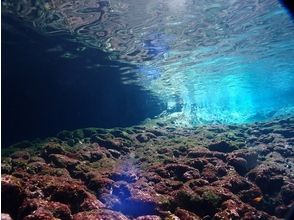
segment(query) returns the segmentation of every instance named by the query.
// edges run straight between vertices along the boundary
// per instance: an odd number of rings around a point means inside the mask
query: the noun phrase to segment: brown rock
[[[279,192],[284,182],[284,179],[282,175],[283,171],[278,168],[274,166],[259,165],[248,173],[248,176],[250,180],[255,182],[261,189],[264,193],[271,194],[278,192]]]
[[[13,159],[21,159],[26,161],[30,160],[30,154],[26,151],[17,151],[15,152],[11,155],[12,160]]]
[[[186,181],[195,178],[199,178],[200,176],[199,171],[196,169],[187,165],[181,164],[168,164],[162,169],[168,172],[170,177],[172,177],[176,180],[182,181]]]
[[[36,211],[29,215],[22,219],[25,220],[51,220],[56,219],[50,211],[44,208],[39,208],[41,209],[37,209]]]
[[[51,154],[50,153],[49,158],[57,167],[62,168],[72,169],[77,165],[79,164],[79,161],[75,159],[70,158],[64,155],[56,154]]]
[[[236,146],[231,143],[230,143],[226,141],[218,141],[220,142],[215,142],[210,144],[208,147],[211,151],[217,151],[225,153],[228,153],[238,149]]]
[[[17,213],[16,212],[16,211],[22,203],[25,197],[25,191],[22,184],[21,180],[13,176],[9,175],[2,175],[1,178],[1,196],[2,202],[1,209],[2,212],[10,214],[12,218],[15,218]]]
[[[224,202],[223,201],[222,208],[223,210],[215,214],[214,217],[215,220],[227,220],[236,219],[240,219],[239,211],[240,213],[241,211],[241,204],[239,204],[232,200],[228,200]]]
[[[182,220],[200,220],[201,218],[194,213],[188,211],[184,209],[178,208],[177,208],[175,212],[175,216],[176,215]]]
[[[255,151],[244,149],[245,150],[241,150],[230,153],[227,159],[230,165],[234,166],[237,172],[238,172],[241,174],[243,174],[256,167],[257,163],[258,155]]]
[[[78,213],[73,216],[73,220],[86,220],[84,219],[91,220],[128,220],[128,218],[122,214],[118,212],[106,209],[100,209],[98,210],[93,210],[89,211],[81,212]]]
[[[205,166],[201,174],[202,177],[206,180],[210,182],[216,181],[217,179],[217,172],[218,172],[216,168],[216,167],[211,164],[209,164]]]
[[[41,199],[26,199],[23,203],[21,207],[19,209],[18,219],[42,219],[42,216],[47,216],[47,217],[51,216],[54,218],[68,220],[72,219],[71,212],[68,206],[59,202],[48,201]]]
[[[42,152],[42,156],[46,158],[51,154],[64,154],[65,152],[64,148],[58,143],[52,142],[48,142],[44,147]]]

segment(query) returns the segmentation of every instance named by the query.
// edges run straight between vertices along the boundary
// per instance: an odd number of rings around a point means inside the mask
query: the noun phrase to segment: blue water
[[[178,72],[179,76],[173,81],[169,80],[168,83],[175,86],[166,85],[165,89],[161,89],[169,102],[171,111],[180,98],[183,107],[169,115],[165,114],[167,118],[172,118],[180,124],[191,124],[216,122],[223,123],[240,123],[264,120],[269,118],[286,114],[290,114],[293,110],[294,96],[294,77],[290,59],[288,58],[289,65],[276,64],[276,61],[271,58],[244,64],[235,58],[221,58],[217,61],[213,61],[208,63],[203,63],[196,68],[190,68],[182,72]],[[166,92],[169,88],[173,88],[170,91]],[[224,66],[220,69],[216,66]],[[204,75],[201,70],[206,71]],[[181,81],[186,76],[186,80]],[[287,61],[286,57],[283,62]]]
[[[133,88],[131,92],[143,91],[154,96],[145,111],[139,108],[130,111],[146,117],[156,117],[163,121],[168,121],[180,126],[192,126],[204,123],[243,123],[268,120],[274,117],[294,113],[294,22],[285,8],[276,0],[259,1],[255,0],[242,1],[232,0],[197,0],[148,0],[112,0],[100,1],[94,0],[48,1],[19,1],[3,0],[2,5],[2,15],[43,36],[59,39],[66,39],[70,42],[78,45],[73,51],[66,48],[66,40],[45,48],[47,54],[59,53],[59,60],[72,60],[84,69],[80,71],[102,75],[96,68],[105,68],[105,72],[112,72],[115,76],[114,85],[109,78],[108,95],[112,91],[119,96],[117,91],[118,85]],[[74,70],[69,65],[62,69],[68,74],[65,79],[74,81],[75,91],[81,91],[79,80],[88,78],[87,74],[74,74],[76,78],[70,79],[70,72]],[[101,117],[101,112],[97,109],[95,114],[90,114],[87,122]],[[103,52],[103,59],[109,60],[101,62],[101,57],[86,52],[90,50]],[[92,101],[97,104],[103,95],[102,89]],[[5,27],[15,34],[17,34],[14,24],[10,24]],[[147,101],[139,95],[139,106]],[[105,124],[102,119],[93,125],[99,126]],[[94,77],[90,81],[94,84],[99,78]],[[135,106],[131,103],[126,108],[131,109]],[[153,109],[161,104],[166,107]],[[119,103],[124,103],[124,99],[119,98]],[[91,123],[78,123],[83,126]],[[118,66],[115,71],[111,66]],[[88,89],[95,91],[94,86]],[[113,97],[110,102],[116,102]],[[59,108],[66,108],[65,104]]]

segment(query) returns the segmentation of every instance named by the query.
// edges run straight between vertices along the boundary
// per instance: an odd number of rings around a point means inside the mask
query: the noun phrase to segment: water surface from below
[[[276,116],[293,112],[294,79],[293,75],[294,65],[292,61],[294,54],[294,24],[286,10],[277,0],[261,1],[254,0],[246,1],[225,0],[215,1],[174,0],[170,1],[144,0],[114,0],[100,1],[92,0],[56,1],[13,1],[6,0],[2,2],[4,13],[15,16],[36,30],[45,34],[54,35],[62,33],[67,33],[75,40],[86,46],[105,51],[110,59],[135,64],[137,68],[126,68],[120,72],[122,83],[140,85],[156,94],[167,106],[163,120],[171,119],[176,121],[176,124],[189,126],[201,123],[241,123],[264,120]],[[88,59],[83,55],[83,59]]]

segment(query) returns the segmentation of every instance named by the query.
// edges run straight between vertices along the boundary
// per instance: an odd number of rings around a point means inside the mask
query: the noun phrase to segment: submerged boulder
[[[214,142],[208,145],[208,148],[212,151],[217,151],[225,153],[228,153],[238,149],[239,148],[235,145],[229,142],[225,141],[220,141],[218,142]]]
[[[118,212],[106,209],[101,209],[97,210],[94,210],[82,212],[76,213],[78,214],[73,215],[73,220],[86,220],[84,219],[91,220],[112,220],[128,220],[128,218],[124,215]]]
[[[15,177],[11,175],[2,175],[1,178],[1,196],[2,202],[1,206],[2,212],[10,214],[11,217],[14,218],[18,215],[16,211],[21,205],[26,195],[25,189],[23,183],[20,179]]]

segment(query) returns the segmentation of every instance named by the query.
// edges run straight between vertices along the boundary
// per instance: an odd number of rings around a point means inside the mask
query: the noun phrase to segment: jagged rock
[[[7,149],[2,160],[2,170],[7,174],[2,176],[2,195],[4,199],[2,210],[14,219],[122,219],[152,220],[159,219],[217,219],[269,219],[284,218],[293,203],[294,139],[288,132],[294,128],[294,120],[285,120],[282,124],[279,120],[268,123],[237,125],[209,125],[183,129],[169,126],[144,126],[128,128],[108,129],[92,128],[60,133],[59,138],[51,138],[38,142],[34,142],[34,148],[18,149]],[[75,145],[69,147],[69,142]]]
[[[256,167],[257,163],[258,156],[256,152],[252,150],[248,151],[249,150],[240,150],[231,153],[228,155],[227,160],[229,164],[235,167],[236,171],[240,173],[241,175]]]
[[[52,216],[52,218],[56,218],[61,219],[68,220],[72,219],[71,212],[68,206],[64,204],[59,202],[48,201],[41,199],[38,198],[34,199],[26,199],[23,203],[21,207],[19,208],[18,219],[42,219],[42,217],[44,212],[44,216]]]
[[[149,141],[150,139],[150,137],[145,134],[140,134],[136,136],[136,138],[140,143],[144,143]]]
[[[36,182],[38,183],[39,188],[42,192],[45,197],[51,199],[51,201],[59,202],[68,205],[73,213],[77,212],[77,210],[81,210],[83,206],[86,206],[87,201],[94,203],[93,198],[87,191],[84,185],[80,182],[66,178],[62,177],[47,176],[43,176],[35,180],[32,184]],[[93,204],[95,208],[103,204],[98,202],[99,203]]]
[[[208,146],[209,149],[213,151],[217,151],[225,153],[228,153],[238,149],[239,148],[234,145],[228,142],[224,141],[219,141],[221,142],[216,142],[212,143],[209,145]]]
[[[246,173],[248,169],[247,168],[247,163],[246,159],[245,159],[241,157],[233,157],[228,160],[230,165],[232,165],[238,173],[243,174],[245,174]]]
[[[19,208],[23,201],[26,195],[25,192],[22,181],[20,179],[10,175],[2,175],[1,178],[1,196],[2,202],[1,209],[2,212],[7,213],[13,218],[15,218],[17,214],[16,210]]]
[[[48,165],[44,162],[32,162],[28,164],[26,168],[27,172],[31,174],[35,174],[40,173],[45,170],[49,170],[49,169]]]
[[[228,200],[222,203],[222,211],[218,212],[214,215],[214,219],[219,220],[225,220],[236,219],[240,219],[239,211],[241,213],[242,210],[241,205],[239,202],[238,204],[233,200]]]
[[[77,165],[79,164],[79,161],[75,159],[70,158],[64,155],[56,154],[50,154],[49,158],[57,167],[61,168],[65,168],[72,169]]]
[[[218,177],[217,176],[217,171],[216,167],[211,164],[209,164],[205,166],[201,173],[201,176],[206,180],[210,182],[216,181]]]
[[[190,162],[189,163],[190,166],[195,168],[199,170],[201,173],[202,171],[207,164],[209,163],[207,159],[203,158],[197,158]]]
[[[91,174],[86,178],[89,178],[88,182],[87,187],[93,191],[98,194],[105,192],[107,192],[108,193],[113,182],[113,181],[107,178],[103,177],[100,175]]]
[[[225,154],[221,152],[215,152],[211,151],[206,148],[202,147],[197,147],[197,148],[190,151],[187,156],[191,158],[205,158],[214,157],[224,160],[225,158]]]
[[[95,162],[100,160],[105,157],[105,153],[100,149],[98,148],[97,150],[97,148],[93,150],[91,149],[85,149],[85,150],[81,152],[81,157],[85,160],[87,160],[91,162]]]
[[[86,191],[86,196],[84,200],[80,205],[79,211],[87,211],[95,209],[105,208],[105,206],[101,201],[96,198],[96,196],[87,192]]]
[[[186,210],[179,208],[177,208],[175,212],[175,216],[176,214],[180,219],[187,220],[200,220],[201,218],[192,212],[190,212]]]
[[[16,151],[18,152],[13,152],[15,153],[11,154],[11,158],[14,159],[21,159],[26,161],[30,160],[30,154],[26,151]]]
[[[290,204],[294,202],[294,183],[287,183],[289,184],[286,184],[281,188],[281,192],[282,198],[286,205]]]
[[[284,181],[283,175],[282,177],[283,171],[276,167],[270,167],[262,165],[260,165],[255,168],[248,173],[248,176],[250,180],[255,182],[261,189],[264,193],[271,194],[278,192],[281,188],[284,182]]]
[[[118,151],[124,154],[125,153],[129,152],[129,145],[126,141],[121,138],[109,139],[102,138],[98,136],[93,136],[95,137],[92,137],[91,141],[95,143],[98,143],[101,147],[105,147],[107,149],[113,149]]]
[[[167,164],[163,169],[169,172],[169,176],[174,178],[176,180],[182,181],[186,181],[195,178],[199,178],[200,176],[200,174],[198,170],[194,168],[187,165],[181,164]]]
[[[64,148],[58,143],[52,142],[48,142],[50,143],[47,143],[44,147],[42,151],[42,156],[47,159],[48,158],[50,154],[64,154],[65,152]]]
[[[31,214],[26,216],[26,217],[23,218],[23,220],[49,220],[56,219],[50,211],[45,208],[41,207],[43,208],[40,208],[35,211]]]
[[[84,219],[91,220],[128,220],[128,218],[122,214],[118,212],[106,209],[100,209],[98,210],[94,210],[82,212],[76,213],[78,214],[73,215],[73,220],[86,220]]]

